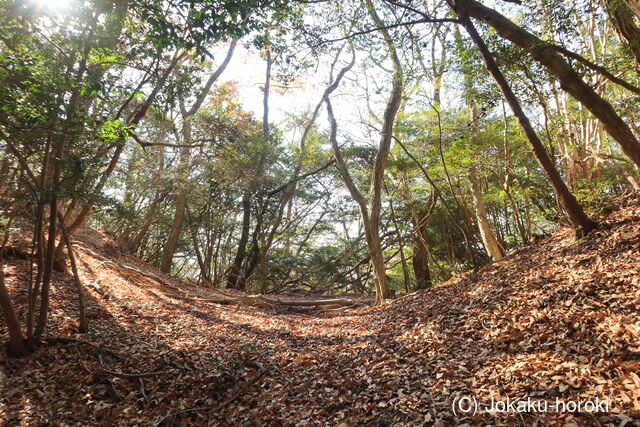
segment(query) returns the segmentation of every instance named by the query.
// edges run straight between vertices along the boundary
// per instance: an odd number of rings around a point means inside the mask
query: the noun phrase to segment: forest
[[[639,0],[0,0],[0,425],[246,425],[623,426],[640,425],[640,6]]]

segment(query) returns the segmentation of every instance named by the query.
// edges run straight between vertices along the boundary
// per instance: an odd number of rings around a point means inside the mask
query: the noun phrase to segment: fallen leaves
[[[338,312],[293,312],[274,307],[224,306],[206,302],[212,292],[159,274],[139,261],[98,244],[88,251],[79,250],[81,271],[90,295],[91,331],[83,336],[53,339],[28,358],[5,360],[0,371],[0,415],[6,424],[40,425],[44,424],[197,425],[218,424],[301,425],[522,425],[628,425],[640,419],[640,286],[640,207],[631,203],[603,220],[603,227],[579,242],[573,241],[566,230],[497,262],[427,291],[408,295],[381,307],[366,307]],[[612,414],[572,414],[478,414],[473,417],[455,416],[451,406],[454,399],[470,395],[484,403],[492,398],[609,399]],[[68,277],[59,274],[54,283],[50,335],[68,334],[77,327],[74,288]],[[11,260],[13,276],[6,278],[13,295],[25,302],[22,285],[27,269],[27,260]],[[172,297],[169,293],[196,296],[190,299]]]

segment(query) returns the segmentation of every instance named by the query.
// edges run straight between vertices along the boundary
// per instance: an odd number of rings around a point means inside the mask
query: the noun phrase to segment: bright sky
[[[269,102],[269,121],[273,124],[277,124],[283,121],[289,114],[298,115],[313,108],[320,101],[327,84],[329,73],[329,67],[325,64],[321,64],[318,68],[307,71],[299,80],[292,83],[290,87],[284,88],[279,81],[272,78]],[[252,112],[261,121],[263,113],[263,94],[262,89],[265,79],[266,63],[256,51],[246,49],[239,43],[232,60],[220,79],[222,81],[232,80],[237,82],[241,102],[245,110]],[[358,120],[357,109],[364,106],[360,103],[356,106],[356,98],[353,94],[346,96],[350,90],[345,87],[349,84],[346,77],[340,86],[331,97],[335,110],[340,113],[338,124],[341,129],[355,131],[354,122]],[[325,129],[328,125],[324,105],[316,123]]]
[[[263,112],[263,93],[261,89],[264,85],[266,68],[266,63],[257,52],[248,50],[239,45],[236,49],[234,56],[225,72],[221,77],[221,81],[227,81],[232,80],[237,82],[241,101],[245,109],[253,113],[257,119],[261,119]],[[318,101],[324,89],[321,85],[321,81],[313,78],[315,76],[305,76],[304,87],[298,82],[292,84],[297,87],[284,90],[278,89],[279,82],[273,80],[270,95],[270,121],[277,123],[285,118],[287,112],[302,112],[305,106]]]

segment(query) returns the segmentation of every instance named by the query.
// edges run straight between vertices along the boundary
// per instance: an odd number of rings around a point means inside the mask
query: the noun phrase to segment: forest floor
[[[0,356],[0,425],[309,425],[505,425],[640,425],[640,203],[628,198],[615,201],[614,211],[601,217],[601,228],[576,242],[565,228],[496,262],[422,292],[408,294],[382,306],[334,310],[285,309],[281,307],[218,304],[194,299],[211,297],[213,291],[171,278],[118,250],[104,234],[87,229],[76,238],[80,272],[88,292],[90,332],[77,335],[77,296],[70,274],[61,272],[54,278],[49,336],[73,339],[50,339],[31,356],[17,360]],[[17,254],[6,262],[6,281],[19,308],[25,307],[28,262]],[[549,401],[546,413],[487,412],[485,405],[508,398],[512,401],[529,398]],[[570,402],[608,403],[609,412],[553,414],[557,398]],[[461,397],[475,398],[480,410],[474,415],[452,410]],[[4,338],[6,327],[0,324],[0,338]]]

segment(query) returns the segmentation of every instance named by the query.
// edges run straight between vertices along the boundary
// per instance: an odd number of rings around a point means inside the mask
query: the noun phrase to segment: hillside
[[[118,250],[104,234],[86,229],[76,237],[80,271],[88,292],[90,333],[77,335],[76,295],[70,275],[55,276],[49,336],[74,339],[49,339],[46,345],[27,358],[1,360],[0,424],[9,425],[208,425],[463,425],[639,425],[640,413],[640,205],[631,199],[620,199],[613,211],[601,219],[601,227],[577,242],[566,228],[475,272],[471,272],[426,291],[405,295],[383,306],[339,309],[299,309],[243,304],[217,304],[205,299],[220,295],[167,276]],[[610,413],[578,414],[574,417],[529,413],[453,415],[452,403],[465,396],[475,397],[481,405],[496,399],[556,398],[586,401],[609,400]],[[27,261],[14,253],[5,269],[7,284],[19,308],[25,307]]]

